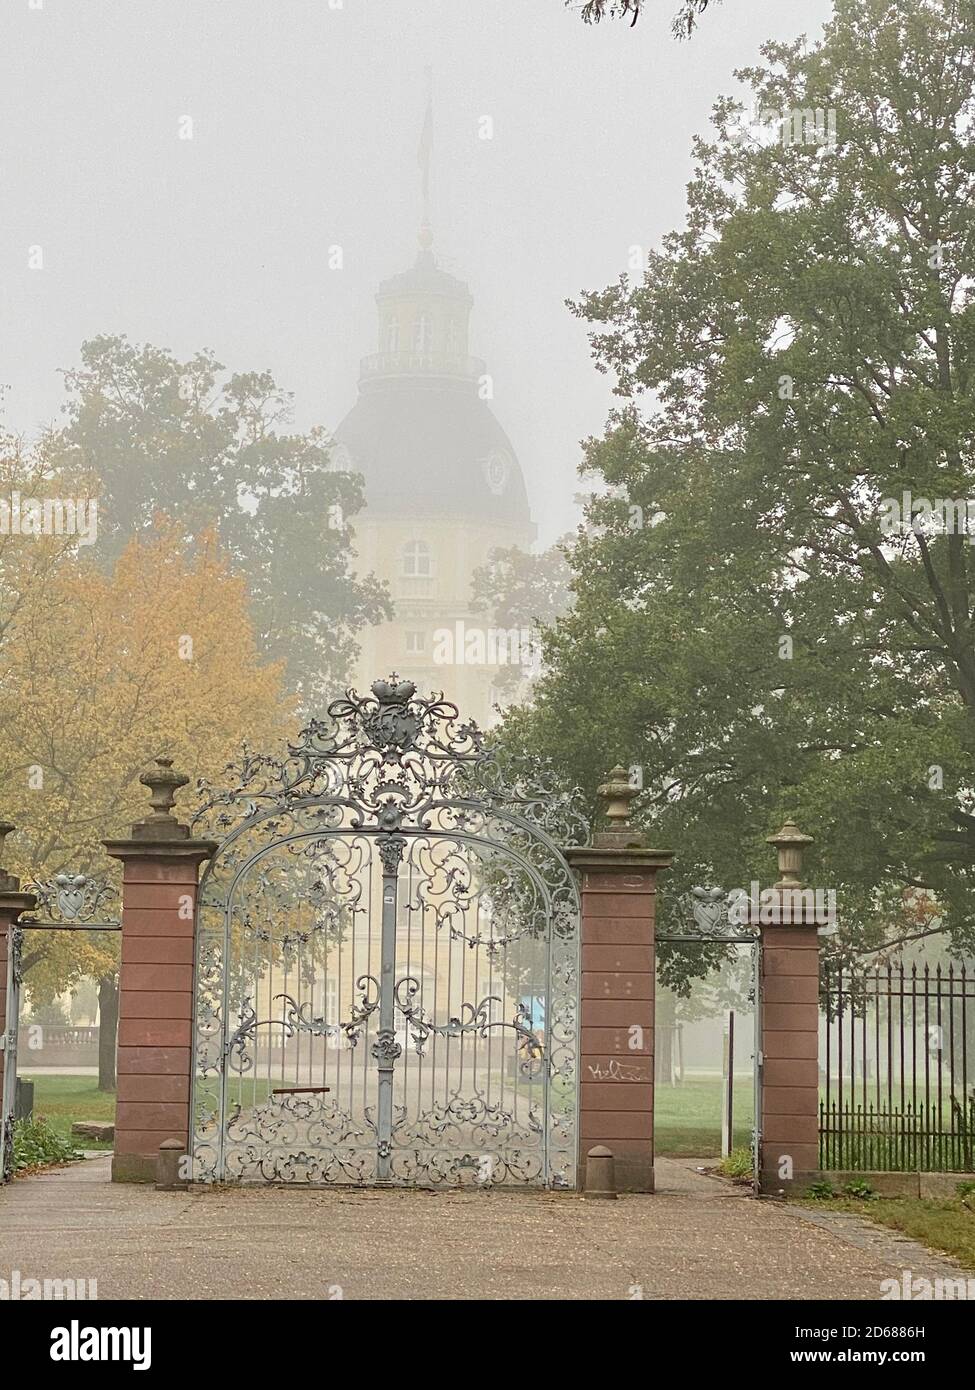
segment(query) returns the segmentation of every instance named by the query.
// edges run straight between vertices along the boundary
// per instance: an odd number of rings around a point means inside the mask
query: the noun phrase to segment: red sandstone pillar
[[[579,1160],[580,1186],[585,1180],[585,1153],[598,1144],[613,1152],[618,1191],[653,1191],[653,1126],[655,958],[654,933],[656,874],[671,864],[672,852],[646,849],[642,835],[629,826],[629,803],[636,794],[623,768],[617,766],[599,792],[607,801],[606,815],[611,828],[595,833],[592,846],[568,850],[569,863],[581,874],[582,926]]]
[[[0,1152],[0,1170],[7,1158],[7,1145],[13,1141],[9,1128],[12,1124],[15,1099],[14,1074],[7,1077],[7,1060],[16,1051],[16,1032],[19,1021],[16,1017],[7,1018],[7,981],[11,931],[23,913],[30,911],[36,906],[36,896],[20,892],[20,880],[0,866],[0,1044]],[[5,839],[15,828],[10,822],[0,822],[0,857]]]
[[[811,890],[803,888],[798,876],[804,847],[813,841],[789,821],[778,834],[767,839],[779,849],[780,880],[773,891],[777,901],[760,914],[762,953],[761,987],[762,1110],[760,1184],[762,1192],[787,1192],[792,1189],[805,1189],[819,1174],[819,926],[824,923]]]
[[[189,830],[171,815],[176,790],[189,779],[172,770],[171,759],[161,759],[139,779],[150,788],[153,814],[133,826],[131,840],[104,842],[108,854],[123,861],[122,926],[117,1077],[118,1089],[112,1177],[114,1181],[155,1181],[158,1150],[163,1141],[177,1138],[188,1150],[192,1058],[195,913],[199,865],[216,850],[216,842],[191,839]]]

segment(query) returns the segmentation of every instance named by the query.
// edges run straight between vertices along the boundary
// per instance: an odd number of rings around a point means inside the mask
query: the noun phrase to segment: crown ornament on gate
[[[378,747],[388,750],[394,749],[405,752],[414,746],[422,723],[422,716],[409,708],[416,692],[415,684],[408,680],[399,680],[394,672],[389,680],[378,680],[372,684],[371,690],[376,702],[375,710],[364,704],[359,707],[364,725]]]
[[[416,693],[416,685],[411,681],[398,679],[395,672],[389,680],[377,680],[370,688],[381,706],[405,706]]]
[[[303,806],[324,827],[370,828],[393,835],[402,828],[447,830],[483,824],[485,817],[507,814],[511,822],[547,830],[562,845],[586,843],[589,829],[580,792],[564,788],[546,760],[516,757],[467,718],[440,692],[421,697],[412,681],[395,674],[373,681],[366,695],[350,689],[327,705],[327,719],[312,719],[279,758],[244,747],[241,758],[225,770],[232,783],[219,789],[203,778],[198,783],[201,804],[193,825],[224,834],[243,821],[298,814]],[[159,809],[167,814],[172,799]]]

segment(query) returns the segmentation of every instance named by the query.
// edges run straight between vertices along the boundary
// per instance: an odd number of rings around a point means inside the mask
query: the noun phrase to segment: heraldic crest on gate
[[[579,893],[561,848],[586,841],[587,825],[577,796],[560,792],[547,772],[529,780],[441,695],[419,699],[412,683],[392,677],[362,697],[351,691],[328,707],[328,720],[314,720],[280,760],[245,750],[224,791],[204,783],[194,828],[220,843],[201,880],[197,911],[193,1173],[198,1180],[330,1183],[576,1185]]]

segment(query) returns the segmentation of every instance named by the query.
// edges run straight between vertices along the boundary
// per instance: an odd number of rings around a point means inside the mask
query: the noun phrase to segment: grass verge
[[[97,1077],[50,1074],[35,1072],[28,1077],[34,1084],[34,1118],[43,1118],[55,1133],[86,1149],[111,1150],[114,1145],[71,1136],[71,1127],[74,1122],[92,1121],[112,1123],[115,1117],[116,1094],[98,1090]]]
[[[799,1204],[817,1210],[826,1210],[851,1213],[916,1240],[928,1247],[951,1256],[967,1268],[975,1269],[975,1194],[960,1193],[955,1197],[948,1199],[888,1198],[879,1196],[861,1197],[842,1195],[801,1200]]]

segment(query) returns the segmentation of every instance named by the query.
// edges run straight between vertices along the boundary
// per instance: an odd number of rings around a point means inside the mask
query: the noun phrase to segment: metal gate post
[[[392,835],[379,841],[379,854],[383,864],[382,885],[381,952],[379,1020],[378,1035],[370,1050],[378,1065],[377,1129],[377,1182],[388,1182],[391,1174],[393,1111],[393,1074],[396,1061],[403,1051],[395,1036],[395,967],[398,870],[406,842],[404,837]]]
[[[16,1056],[19,1019],[20,947],[18,922],[22,913],[29,911],[37,904],[34,894],[20,892],[20,880],[0,867],[0,992],[0,1094],[2,1101],[0,1112],[0,1183],[5,1181],[11,1176],[14,1113],[17,1075]],[[3,854],[4,839],[16,828],[9,822],[0,822],[0,859]]]
[[[582,876],[582,957],[580,1095],[580,1175],[584,1174],[583,1155],[594,1145],[603,1145],[613,1153],[618,1190],[653,1191],[654,1000],[655,986],[655,900],[657,872],[670,866],[672,852],[646,848],[642,834],[629,825],[629,804],[636,795],[623,767],[616,767],[598,793],[605,801],[609,829],[595,833],[592,847],[567,849],[566,859]]]

